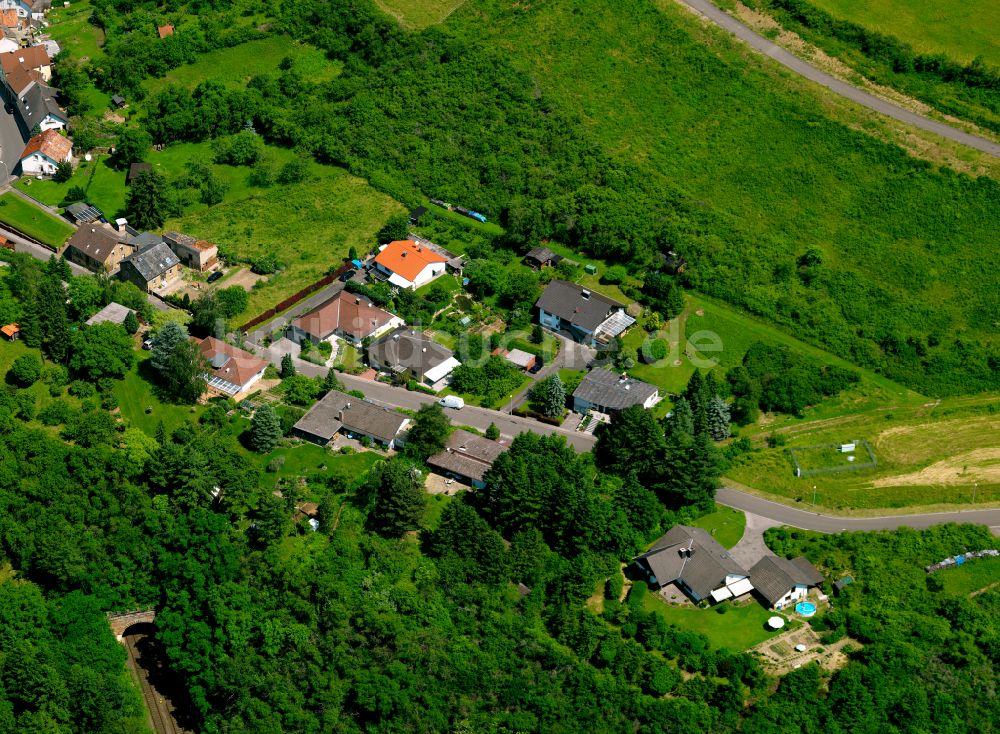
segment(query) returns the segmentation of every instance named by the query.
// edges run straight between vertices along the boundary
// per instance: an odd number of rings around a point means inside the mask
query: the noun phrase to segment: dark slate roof
[[[621,410],[636,405],[641,405],[658,391],[657,387],[639,380],[618,374],[603,368],[593,368],[582,380],[572,396],[590,403],[612,409]]]
[[[531,249],[525,256],[525,259],[532,260],[539,263],[555,262],[557,257],[551,249],[539,246]]]
[[[781,557],[767,556],[759,561],[750,569],[750,578],[754,587],[769,603],[773,604],[797,585],[814,586],[822,581],[822,575],[803,557],[797,558],[793,561]]]
[[[500,455],[509,448],[505,442],[491,440],[457,428],[449,437],[444,450],[431,456],[426,462],[431,466],[442,471],[449,471],[466,478],[482,481],[486,472]]]
[[[399,371],[407,371],[415,369],[421,375],[452,358],[453,352],[421,333],[403,326],[397,328],[368,347],[369,361],[377,360],[380,364]]]
[[[116,232],[100,224],[92,223],[79,227],[68,242],[68,246],[81,252],[98,262],[104,263],[113,253],[120,242]]]
[[[66,113],[55,101],[54,95],[55,90],[43,83],[33,82],[17,95],[16,106],[24,128],[30,131],[38,125],[50,114],[66,123],[67,119]]]
[[[92,205],[82,202],[76,202],[69,205],[65,208],[65,214],[69,215],[76,223],[89,223],[100,219],[103,215],[101,211]]]
[[[316,436],[328,441],[342,428],[350,431],[372,436],[387,443],[396,437],[408,421],[407,416],[359,398],[335,390],[329,392],[295,424],[294,429],[298,432]]]
[[[160,276],[170,268],[179,264],[179,260],[166,244],[161,242],[131,255],[125,258],[122,263],[122,268],[127,263],[136,269],[136,270],[145,281],[149,282]]]
[[[625,308],[623,305],[603,295],[567,281],[553,279],[535,304],[540,309],[557,316],[573,325],[590,332],[594,331],[615,310]]]
[[[727,574],[744,576],[748,574],[717,541],[703,529],[676,525],[655,543],[651,550],[638,557],[651,571],[660,586],[680,580],[701,599],[708,597],[711,592],[724,584]],[[681,555],[681,549],[692,549],[691,557]]]
[[[126,237],[125,242],[140,251],[144,250],[164,242],[163,237],[151,232],[137,232]]]

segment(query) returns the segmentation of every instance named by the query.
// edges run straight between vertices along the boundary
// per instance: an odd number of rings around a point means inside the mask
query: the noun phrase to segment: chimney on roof
[[[425,353],[427,352],[427,348],[425,347],[423,347],[422,350],[423,353]]]
[[[356,305],[360,305],[360,298],[355,297],[355,303]]]

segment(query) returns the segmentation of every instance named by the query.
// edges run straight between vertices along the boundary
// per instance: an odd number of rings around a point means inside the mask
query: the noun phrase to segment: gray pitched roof
[[[680,525],[676,525],[655,543],[651,550],[637,558],[651,571],[660,586],[680,579],[700,599],[706,598],[711,592],[724,584],[727,574],[744,576],[748,574],[723,547],[703,529]],[[691,550],[690,558],[681,554],[681,550]]]
[[[525,258],[535,261],[542,264],[550,262],[557,262],[562,259],[550,249],[546,247],[539,246],[531,249],[526,253]]]
[[[449,437],[444,450],[431,456],[427,461],[430,466],[446,471],[450,471],[467,478],[482,481],[486,472],[500,455],[510,447],[504,442],[491,440],[457,428]]]
[[[178,265],[180,261],[170,248],[164,243],[160,242],[137,252],[125,258],[122,263],[122,267],[129,265],[135,268],[142,278],[148,282],[163,274],[170,268]]]
[[[19,94],[15,93],[17,111],[25,129],[30,131],[38,125],[50,114],[64,122],[67,122],[67,114],[56,102],[54,96],[55,90],[47,85],[36,81],[31,83]]]
[[[452,358],[453,352],[421,333],[404,327],[399,327],[369,346],[368,351],[370,361],[376,361],[380,364],[398,371],[416,370],[421,375]]]
[[[623,308],[623,305],[605,296],[568,281],[552,280],[537,302],[535,306],[591,333],[607,318],[612,311]]]
[[[125,242],[130,245],[134,246],[137,250],[142,251],[157,244],[165,242],[161,236],[151,232],[141,232],[136,234],[126,237]]]
[[[620,375],[603,368],[593,368],[582,380],[572,396],[590,403],[611,409],[620,410],[636,405],[641,405],[659,391],[657,387],[636,379]]]
[[[797,585],[814,586],[822,581],[822,575],[803,556],[790,561],[782,557],[767,556],[756,563],[750,570],[750,578],[754,587],[769,603],[773,604]]]
[[[86,325],[90,326],[106,322],[111,322],[117,324],[123,324],[131,310],[124,306],[115,302],[112,302],[103,308],[86,321]]]
[[[68,241],[68,246],[81,252],[98,262],[104,263],[114,252],[120,241],[118,235],[111,229],[100,224],[92,223],[80,226]]]
[[[342,428],[354,432],[371,436],[385,442],[394,440],[408,421],[407,416],[345,393],[334,390],[328,393],[301,418],[294,426],[295,431],[315,436],[328,442]]]

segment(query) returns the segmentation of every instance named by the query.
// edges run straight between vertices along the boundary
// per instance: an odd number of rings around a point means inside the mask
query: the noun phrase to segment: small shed
[[[10,341],[13,341],[19,338],[20,328],[18,323],[11,323],[0,328],[0,332]]]
[[[118,109],[122,109],[126,107],[127,103],[124,97],[120,93],[112,96],[111,100],[113,105]]]
[[[512,349],[505,356],[506,360],[523,370],[527,371],[533,368],[537,359],[535,355],[520,349]]]

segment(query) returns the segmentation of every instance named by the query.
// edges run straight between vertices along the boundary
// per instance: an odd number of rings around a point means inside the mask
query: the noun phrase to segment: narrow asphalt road
[[[824,515],[795,508],[729,488],[722,488],[717,491],[716,501],[721,504],[798,528],[828,533],[836,533],[846,531],[867,531],[896,529],[902,527],[921,529],[944,523],[970,523],[988,525],[996,535],[1000,529],[1000,509],[973,510],[861,518],[853,518]]]
[[[822,71],[766,39],[707,0],[678,0],[762,53],[772,58],[798,74],[815,82],[848,99],[885,115],[996,157],[1000,157],[1000,144],[915,113],[895,104],[865,92],[852,85]]]

